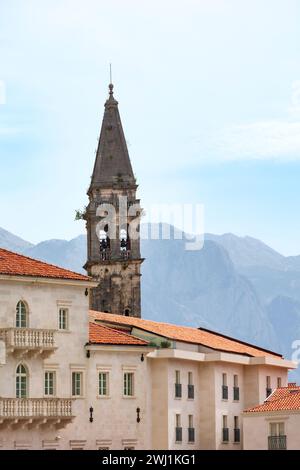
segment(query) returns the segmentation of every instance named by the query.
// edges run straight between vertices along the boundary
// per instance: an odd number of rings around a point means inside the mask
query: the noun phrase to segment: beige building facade
[[[248,409],[243,413],[244,431],[244,449],[249,450],[257,449],[258,450],[300,450],[300,387],[293,383],[289,383],[287,387],[283,386],[278,388],[260,405]]]
[[[287,371],[295,365],[279,355],[207,330],[179,326],[112,314],[89,311],[89,290],[96,285],[90,278],[58,268],[0,249],[0,449],[167,449],[181,450],[216,449],[241,449],[249,425],[245,425],[243,409],[257,405],[279,384],[283,387],[287,385]]]

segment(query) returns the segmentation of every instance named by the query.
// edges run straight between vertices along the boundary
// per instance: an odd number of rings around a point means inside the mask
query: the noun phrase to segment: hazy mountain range
[[[207,327],[283,353],[287,357],[291,357],[293,341],[300,339],[300,256],[286,258],[262,242],[251,237],[241,237],[231,234],[218,235],[206,234],[203,250],[197,251],[185,251],[185,240],[142,240],[142,255],[146,258],[142,271],[142,310],[144,318]],[[86,236],[82,235],[70,240],[50,240],[34,245],[0,228],[0,246],[39,259],[63,266],[73,270],[83,272],[82,267],[86,260]],[[300,379],[298,372],[295,377]]]

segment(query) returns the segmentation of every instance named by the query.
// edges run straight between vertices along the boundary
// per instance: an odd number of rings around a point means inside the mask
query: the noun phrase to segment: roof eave
[[[55,277],[29,276],[31,275],[18,275],[0,274],[0,280],[4,281],[15,282],[43,284],[58,284],[60,285],[84,287],[88,288],[97,287],[98,283],[92,280],[86,279],[71,279]]]

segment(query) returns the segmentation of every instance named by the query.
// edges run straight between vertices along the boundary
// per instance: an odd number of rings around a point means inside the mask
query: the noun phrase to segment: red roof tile
[[[206,330],[166,323],[152,321],[138,318],[93,311],[90,311],[91,318],[115,326],[126,325],[129,327],[135,327],[161,336],[171,340],[197,344],[202,345],[220,351],[228,352],[256,357],[262,357],[266,356],[270,357],[281,358],[282,356],[274,352],[264,350],[264,349],[236,340],[217,333]]]
[[[98,344],[121,345],[132,345],[147,346],[148,342],[135,337],[129,334],[118,331],[108,327],[90,322],[89,325],[89,340],[91,344]]]
[[[289,384],[288,387],[282,387],[277,389],[266,399],[264,403],[255,407],[245,410],[246,413],[265,412],[277,411],[300,410],[300,386],[296,386],[295,384]]]
[[[78,280],[87,281],[91,280],[89,277],[43,262],[0,248],[0,275],[19,276],[41,277],[44,278],[55,278],[71,280]]]

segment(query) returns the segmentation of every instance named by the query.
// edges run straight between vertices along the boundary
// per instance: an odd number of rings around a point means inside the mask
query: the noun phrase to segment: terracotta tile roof
[[[118,331],[108,327],[90,322],[89,325],[89,342],[92,344],[98,344],[121,345],[132,345],[147,346],[148,342],[135,337],[129,334]]]
[[[260,348],[222,335],[217,333],[202,329],[152,321],[138,318],[92,311],[90,311],[91,318],[107,323],[109,325],[126,325],[129,327],[136,327],[141,329],[164,337],[168,339],[197,344],[202,345],[220,351],[229,352],[246,355],[254,357],[261,357],[265,356],[281,358],[281,355]]]
[[[277,411],[300,410],[300,386],[296,386],[295,384],[289,384],[289,387],[282,387],[277,389],[266,399],[264,403],[255,407],[245,410],[246,413],[264,412]]]
[[[92,280],[88,277],[50,264],[27,257],[4,249],[0,248],[0,275],[23,276],[50,278],[56,278],[72,280],[81,280],[85,281]]]

